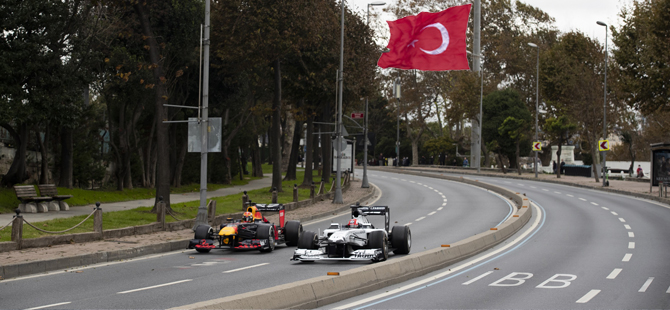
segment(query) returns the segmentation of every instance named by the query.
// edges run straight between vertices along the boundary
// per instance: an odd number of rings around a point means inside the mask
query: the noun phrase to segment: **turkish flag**
[[[388,46],[390,51],[382,54],[377,65],[382,68],[416,69],[428,71],[461,70],[469,70],[469,66],[466,53],[466,33],[471,4],[448,8],[442,12],[434,13],[423,12],[415,16],[409,16],[393,21],[388,21],[391,35]]]

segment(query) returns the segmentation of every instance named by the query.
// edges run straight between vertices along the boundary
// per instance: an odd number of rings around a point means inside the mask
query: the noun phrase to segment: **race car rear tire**
[[[300,234],[297,245],[299,249],[305,249],[314,250],[318,249],[318,237],[316,233],[311,231],[305,231]]]
[[[195,234],[194,239],[209,239],[210,235],[211,226],[201,224],[197,226],[195,230]]]
[[[209,253],[211,249],[195,248],[196,251],[200,253]]]
[[[391,244],[394,249],[393,254],[408,254],[411,249],[411,232],[409,226],[393,226],[391,234]]]
[[[298,221],[288,221],[285,226],[285,235],[286,245],[289,246],[296,246],[298,243],[300,236],[300,235],[303,231],[303,229],[302,224]]]
[[[388,237],[384,231],[372,231],[369,236],[369,242],[368,244],[371,249],[381,249],[382,251],[383,257],[382,261],[388,259]]]
[[[256,235],[257,239],[262,240],[266,240],[268,247],[259,249],[262,252],[271,252],[274,250],[275,246],[275,238],[274,227],[271,225],[259,224],[257,230]]]

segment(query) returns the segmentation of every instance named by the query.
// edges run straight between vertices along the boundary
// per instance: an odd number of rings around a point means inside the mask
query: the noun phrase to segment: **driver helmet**
[[[253,214],[250,212],[245,212],[243,213],[242,222],[251,223],[253,222],[254,218],[253,219]]]

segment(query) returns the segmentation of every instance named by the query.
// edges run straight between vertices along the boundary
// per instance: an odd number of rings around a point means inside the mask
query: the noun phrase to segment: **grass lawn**
[[[156,214],[150,212],[151,207],[141,207],[136,209],[103,213],[103,229],[114,229],[149,224],[156,221]],[[82,196],[88,196],[87,200],[82,199],[84,205],[99,201],[103,202],[124,201],[154,197],[153,190],[143,189],[137,189],[122,192],[114,191],[80,190],[69,192],[59,188],[59,192],[77,195],[78,191],[82,191]],[[42,222],[30,223],[40,228],[49,231],[61,231],[73,227],[82,221],[87,216],[78,216],[69,218],[61,218]],[[217,215],[242,211],[242,200],[240,194],[212,198],[217,201]],[[179,219],[196,218],[200,202],[197,200],[189,202],[170,205]],[[293,184],[300,184],[304,177],[304,170],[299,168],[297,172],[297,180],[282,181],[283,192],[278,193],[278,203],[287,203],[293,201]],[[252,202],[263,203],[271,203],[271,196],[270,187],[247,192]],[[35,238],[50,235],[38,231],[26,225],[23,230],[23,238]],[[79,227],[66,233],[93,232],[93,221],[92,217]],[[0,232],[0,241],[10,241],[11,235],[11,229],[6,228]],[[299,200],[309,199],[309,188],[298,190]],[[180,192],[198,191],[199,185],[190,185],[179,188]],[[313,178],[317,187],[321,179],[315,170]],[[212,190],[225,186],[219,185],[209,185],[207,189]],[[271,173],[272,167],[264,165],[264,173]],[[165,218],[168,223],[176,220],[169,215]],[[14,200],[16,199],[12,189],[9,189]],[[245,184],[250,180],[245,180],[244,183],[236,183],[236,185]],[[176,189],[171,189],[172,193],[177,193]],[[111,200],[105,200],[97,197],[104,197]],[[331,189],[329,183],[325,190]],[[236,182],[241,182],[238,177]],[[17,207],[13,205],[12,210]],[[3,189],[2,194],[7,190]]]

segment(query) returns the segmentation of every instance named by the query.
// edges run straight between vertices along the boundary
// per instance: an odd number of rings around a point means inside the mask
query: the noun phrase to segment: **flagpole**
[[[480,114],[475,118],[471,119],[472,128],[471,137],[471,166],[477,168],[477,172],[480,173],[481,157],[481,126],[482,128],[481,119],[481,102],[480,105]],[[474,0],[474,26],[473,32],[474,36],[473,41],[473,53],[476,55],[481,55],[481,46],[480,42],[481,38],[481,0]],[[481,61],[480,57],[474,57],[473,64],[473,71],[481,73]],[[478,130],[475,130],[474,122],[477,122]]]

